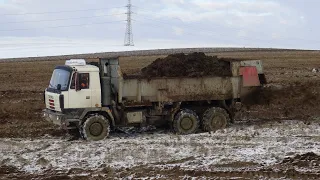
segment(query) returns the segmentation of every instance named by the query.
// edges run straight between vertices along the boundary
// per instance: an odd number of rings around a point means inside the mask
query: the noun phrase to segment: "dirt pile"
[[[320,100],[320,83],[313,81],[305,82],[298,82],[292,83],[284,86],[282,85],[274,86],[276,85],[269,85],[260,89],[253,93],[249,96],[242,99],[242,103],[244,104],[246,109],[251,111],[250,115],[246,118],[253,119],[257,118],[262,119],[302,119],[307,120],[314,117],[320,116],[320,108],[317,104]]]
[[[148,66],[142,69],[142,75],[148,77],[190,77],[213,76],[231,76],[230,63],[231,62],[227,62],[233,59],[223,59],[216,56],[207,56],[203,53],[198,53],[197,52],[187,55],[182,53],[180,54],[173,54],[168,56],[164,58],[158,58],[152,63]]]

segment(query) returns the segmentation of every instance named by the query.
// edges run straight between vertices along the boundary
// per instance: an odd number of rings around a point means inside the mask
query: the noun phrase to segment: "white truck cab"
[[[66,61],[65,65],[55,67],[49,85],[45,91],[45,100],[46,108],[44,111],[44,117],[55,124],[62,126],[68,126],[68,123],[64,124],[64,120],[69,112],[75,114],[73,110],[78,113],[74,116],[69,118],[73,119],[79,117],[82,115],[83,110],[87,109],[97,108],[101,108],[101,89],[99,71],[99,67],[92,65],[87,65],[84,59],[72,59],[67,61]]]
[[[50,82],[49,86],[46,90],[45,94],[46,104],[46,108],[61,112],[65,108],[82,108],[101,107],[101,93],[99,73],[99,68],[95,66],[91,65],[86,65],[84,60],[68,60],[64,66],[57,66],[53,72]]]

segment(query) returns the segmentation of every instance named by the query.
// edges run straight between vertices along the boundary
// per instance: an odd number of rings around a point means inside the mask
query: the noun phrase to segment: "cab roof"
[[[77,70],[77,71],[84,72],[99,72],[99,68],[97,66],[91,65],[83,65],[85,66],[79,65],[75,65],[77,66],[68,66],[70,67]]]

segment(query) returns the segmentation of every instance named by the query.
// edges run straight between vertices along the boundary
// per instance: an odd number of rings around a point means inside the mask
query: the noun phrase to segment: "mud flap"
[[[257,69],[255,66],[248,66],[244,67],[240,67],[240,75],[242,75],[242,85],[240,97],[241,97],[241,102],[247,105],[251,104],[255,104],[256,98],[258,97],[261,90],[261,86],[260,79]]]
[[[243,82],[242,86],[245,87],[250,87],[261,86],[260,81],[257,69],[255,66],[249,66],[247,67],[240,67],[240,76],[241,74],[243,78]]]

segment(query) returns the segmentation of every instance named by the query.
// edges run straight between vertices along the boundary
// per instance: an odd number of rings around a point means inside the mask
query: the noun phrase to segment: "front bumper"
[[[43,112],[43,118],[47,121],[54,124],[59,126],[63,128],[67,127],[68,125],[68,124],[65,119],[65,115],[61,113],[52,111],[47,109],[44,109]]]
[[[48,109],[44,109],[43,112],[43,118],[47,121],[54,124],[59,126],[63,129],[74,129],[78,125],[79,121],[78,119],[70,119],[66,117],[66,115],[60,112],[56,112]]]

